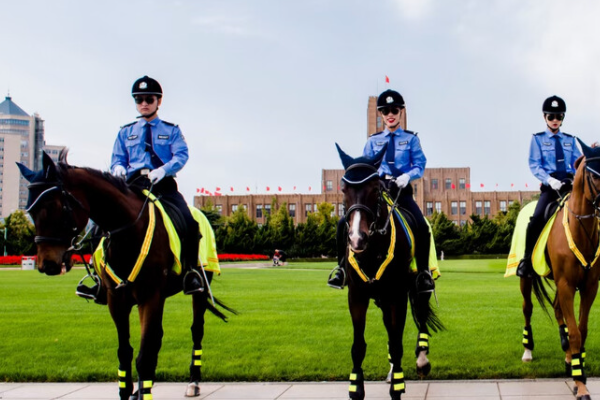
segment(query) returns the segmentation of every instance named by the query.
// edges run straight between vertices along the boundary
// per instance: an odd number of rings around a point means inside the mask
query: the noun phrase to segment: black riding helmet
[[[542,109],[543,113],[556,113],[554,114],[566,113],[566,104],[564,100],[558,96],[554,95],[546,99],[543,104]]]
[[[159,83],[155,79],[151,78],[147,76],[142,77],[135,81],[132,88],[132,96],[141,95],[155,95],[160,98],[163,93],[162,89]]]
[[[391,90],[386,90],[379,95],[377,102],[377,108],[379,109],[383,107],[398,106],[396,107],[404,108],[405,104],[404,100],[401,94],[395,91]]]

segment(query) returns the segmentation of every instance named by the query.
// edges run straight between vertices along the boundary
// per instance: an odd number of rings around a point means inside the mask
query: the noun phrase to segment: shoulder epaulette
[[[383,133],[383,131],[381,131],[376,133],[375,133],[370,136],[372,137]]]
[[[405,130],[404,132],[417,136],[418,134],[418,132],[411,131],[409,130]]]
[[[177,127],[178,125],[173,123],[162,120],[160,120],[164,123],[170,126],[172,126]]]
[[[122,129],[129,126],[136,124],[139,121],[135,121],[124,125],[120,127]]]
[[[544,131],[545,132],[540,132],[533,134],[533,136],[537,136],[542,135],[546,132]]]
[[[571,137],[576,137],[574,135],[563,132],[562,133],[566,136]]]

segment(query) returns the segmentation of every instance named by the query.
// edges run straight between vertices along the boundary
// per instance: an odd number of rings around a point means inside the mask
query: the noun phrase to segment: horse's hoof
[[[578,400],[591,400],[591,396],[587,394],[580,397],[575,398]]]
[[[392,379],[393,364],[390,364],[390,369],[385,380],[386,383],[391,383]]]
[[[198,383],[199,382],[192,382],[190,383],[189,383],[186,390],[185,397],[196,397],[200,395],[200,387]]]
[[[575,385],[572,390],[573,394],[574,395],[576,396],[578,392],[578,386]]]
[[[130,397],[129,400],[137,400],[139,399],[138,392],[139,391],[135,391]]]
[[[533,361],[532,360],[532,351],[528,349],[525,349],[525,350],[522,357],[522,362],[526,362],[525,363]]]
[[[420,379],[422,379],[426,378],[429,374],[431,370],[431,365],[429,362],[421,367],[417,366],[417,374]]]

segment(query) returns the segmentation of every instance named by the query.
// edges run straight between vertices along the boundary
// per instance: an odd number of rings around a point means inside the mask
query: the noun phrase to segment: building
[[[45,145],[44,134],[44,121],[37,113],[30,115],[13,102],[11,96],[6,96],[4,101],[0,105],[0,217],[4,218],[17,209],[25,209],[28,197],[27,182],[21,175],[15,162],[19,162],[34,170],[42,169],[42,153]]]
[[[425,216],[431,216],[435,211],[442,212],[457,225],[463,225],[470,220],[471,215],[487,216],[492,218],[500,212],[505,212],[515,200],[522,204],[531,200],[539,191],[471,192],[470,167],[460,168],[426,168],[422,178],[411,182],[414,190],[415,201]],[[316,211],[319,203],[328,202],[334,206],[334,213],[340,216],[344,214],[343,197],[339,184],[344,173],[341,169],[328,170],[323,169],[321,181],[322,194],[270,194],[235,196],[195,196],[194,205],[199,208],[211,203],[223,216],[228,216],[243,205],[252,218],[260,224],[264,223],[267,213],[270,213],[273,201],[280,206],[285,203],[291,216],[296,224],[305,222],[308,214]],[[367,115],[367,137],[384,129],[383,122],[376,109],[377,96],[370,96],[368,100]],[[400,125],[406,130],[406,112]]]

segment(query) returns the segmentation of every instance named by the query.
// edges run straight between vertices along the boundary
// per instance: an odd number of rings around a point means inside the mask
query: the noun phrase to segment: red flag
[[[282,189],[279,185],[278,190],[279,191],[280,191],[281,193]]]
[[[266,188],[266,191],[270,191],[270,187],[268,185]]]
[[[311,191],[311,186],[310,187],[309,185],[308,190]]]
[[[496,183],[495,187],[496,185],[496,189],[498,187],[498,183]]]
[[[471,187],[470,183],[467,183],[466,186],[466,188],[470,188]]]
[[[220,191],[222,189],[220,187],[216,187],[216,191]]]
[[[196,189],[198,194],[199,192],[200,194],[200,189],[199,188]]]
[[[230,187],[230,191],[233,192],[234,190],[234,188],[232,187]]]
[[[202,187],[200,191],[200,193],[205,193],[205,189]]]
[[[293,190],[296,190],[296,186],[295,187],[294,185]]]
[[[480,187],[483,188],[484,186],[483,182],[482,184],[481,182]]]
[[[454,183],[451,184],[451,189],[455,189],[456,188]]]
[[[325,184],[323,187],[323,191],[326,191],[326,187]]]
[[[511,187],[514,187],[514,183],[511,183]]]
[[[245,189],[248,191],[250,191],[250,188],[248,187]]]
[[[529,184],[525,183],[525,187],[528,187],[528,185]]]
[[[338,185],[337,188],[338,191],[340,191],[340,185]]]
[[[205,193],[208,195],[212,195],[212,193],[210,191],[206,190],[205,189]]]
[[[222,193],[215,193],[216,196],[222,196]]]
[[[389,77],[386,75],[385,77],[385,81],[386,83],[390,83]]]

